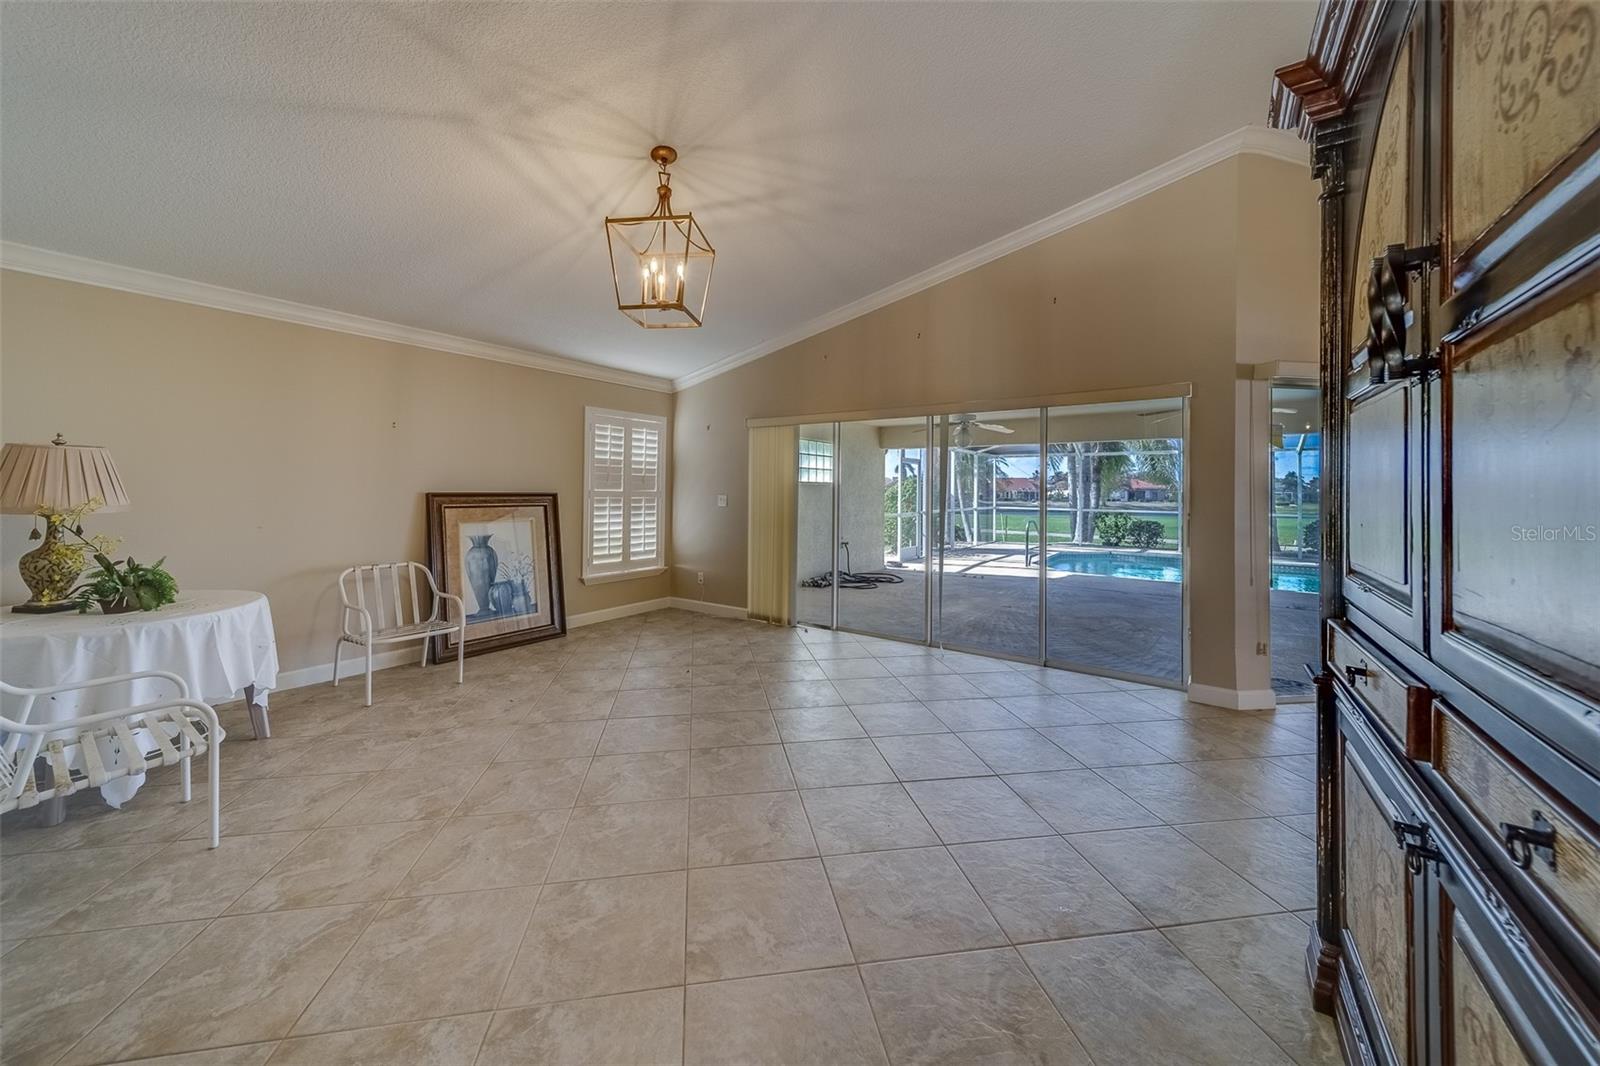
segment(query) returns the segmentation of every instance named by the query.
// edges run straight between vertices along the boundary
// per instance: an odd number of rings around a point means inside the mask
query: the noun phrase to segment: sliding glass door
[[[1040,411],[1036,409],[952,413],[939,419],[944,461],[937,599],[934,606],[935,642],[943,646],[1038,662],[1041,654]]]
[[[1319,390],[1315,387],[1273,383],[1271,390],[1271,412],[1269,498],[1270,640],[1272,687],[1282,701],[1308,700],[1313,694],[1304,665],[1318,661],[1319,594],[1321,553],[1319,520],[1321,447]]]
[[[840,629],[921,643],[927,640],[929,538],[928,534],[930,418],[920,417],[839,423],[838,429],[839,581],[837,623]]]
[[[984,411],[799,426],[795,617],[799,623],[1171,685],[1186,683],[1185,554],[1185,399],[1173,398],[1118,403]],[[1298,515],[1306,515],[1315,462],[1302,455],[1295,477],[1279,476],[1280,491],[1299,484]],[[1296,518],[1291,537],[1300,553],[1315,534]],[[1295,632],[1288,615],[1274,631]],[[1315,438],[1300,436],[1302,454]]]
[[[1047,605],[1047,662],[1051,665],[1172,684],[1185,682],[1184,561],[1184,400],[1176,399],[1055,407],[1048,410]]]

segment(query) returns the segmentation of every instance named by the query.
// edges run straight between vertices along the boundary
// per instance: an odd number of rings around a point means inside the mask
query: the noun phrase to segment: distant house
[[[1129,501],[1142,502],[1166,502],[1172,499],[1172,490],[1170,486],[1162,485],[1137,478],[1129,478],[1126,497]]]
[[[1039,486],[1037,480],[1032,478],[1009,477],[995,479],[996,500],[1007,502],[1036,502],[1039,498]]]

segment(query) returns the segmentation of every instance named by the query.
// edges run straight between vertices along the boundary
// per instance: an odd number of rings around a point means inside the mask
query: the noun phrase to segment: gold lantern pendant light
[[[693,328],[702,326],[715,254],[692,213],[675,214],[672,208],[669,167],[678,160],[675,148],[658,144],[648,156],[658,167],[658,204],[648,216],[607,217],[605,221],[618,309],[643,328]]]

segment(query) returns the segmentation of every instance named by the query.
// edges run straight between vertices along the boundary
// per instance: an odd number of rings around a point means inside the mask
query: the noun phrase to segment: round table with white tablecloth
[[[25,614],[7,612],[0,616],[0,677],[15,687],[43,687],[146,670],[165,670],[184,678],[191,696],[212,703],[228,702],[243,693],[249,704],[257,736],[267,735],[266,693],[277,684],[278,661],[270,607],[264,594],[238,590],[200,590],[181,594],[175,603],[150,612]],[[170,686],[155,679],[36,699],[28,720],[35,722],[59,721],[173,695]],[[110,783],[101,791],[107,802],[120,806],[143,784],[143,774]],[[7,696],[5,716],[15,718],[19,709]]]

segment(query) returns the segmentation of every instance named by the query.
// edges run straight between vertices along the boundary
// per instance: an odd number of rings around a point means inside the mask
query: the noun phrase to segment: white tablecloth
[[[265,704],[267,692],[277,684],[278,661],[269,603],[263,594],[236,590],[199,590],[180,595],[177,602],[153,612],[138,611],[112,615],[66,613],[37,615],[6,612],[0,616],[0,677],[13,686],[39,687],[146,670],[165,670],[186,680],[191,696],[213,703],[228,702],[253,685],[257,704]],[[173,695],[169,683],[141,681],[36,700],[30,715],[31,722],[53,722]],[[143,774],[110,783],[101,791],[106,801],[120,807],[143,783]],[[20,701],[6,696],[5,717],[18,718]]]

